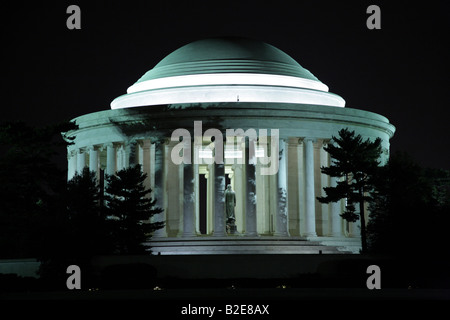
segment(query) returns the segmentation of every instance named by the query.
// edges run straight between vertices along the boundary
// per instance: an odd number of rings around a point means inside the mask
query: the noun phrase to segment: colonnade
[[[68,154],[68,179],[72,178],[76,172],[81,172],[85,166],[97,173],[97,179],[102,174],[112,175],[117,171],[134,164],[141,164],[143,172],[147,173],[146,187],[152,189],[152,197],[156,199],[156,206],[163,208],[164,212],[155,217],[156,221],[165,221],[167,226],[154,232],[154,237],[194,237],[199,234],[198,219],[198,184],[199,166],[204,165],[208,173],[209,193],[211,226],[209,234],[215,237],[227,237],[225,225],[224,198],[226,170],[232,169],[236,197],[240,198],[236,213],[239,217],[241,235],[254,237],[260,234],[268,234],[278,237],[300,236],[313,238],[319,236],[339,237],[357,235],[357,224],[346,224],[339,215],[343,207],[343,203],[320,204],[315,197],[323,194],[322,187],[336,185],[337,180],[320,173],[320,166],[328,166],[330,162],[329,154],[323,149],[329,140],[306,137],[279,138],[278,148],[272,148],[271,152],[279,152],[279,171],[273,176],[260,176],[259,170],[263,164],[257,162],[256,149],[257,141],[247,138],[241,142],[241,150],[244,160],[242,164],[236,164],[234,160],[225,156],[224,163],[198,164],[194,160],[198,155],[198,150],[191,141],[192,152],[191,163],[176,165],[171,161],[171,153],[174,143],[169,140],[143,139],[126,142],[116,142],[90,146],[70,150]],[[269,148],[263,151],[268,152]]]

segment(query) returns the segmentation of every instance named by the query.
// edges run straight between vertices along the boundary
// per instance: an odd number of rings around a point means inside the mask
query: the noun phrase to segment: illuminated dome
[[[144,74],[136,83],[129,87],[126,94],[115,99],[111,104],[112,109],[168,104],[183,103],[233,102],[262,102],[311,104],[344,107],[346,102],[339,96],[328,92],[328,87],[317,79],[314,75],[281,50],[261,41],[241,38],[213,38],[192,42],[174,51],[158,63],[155,67]]]

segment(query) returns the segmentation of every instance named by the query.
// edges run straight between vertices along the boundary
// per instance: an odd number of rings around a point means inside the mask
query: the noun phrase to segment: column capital
[[[323,148],[329,145],[329,144],[333,144],[331,138],[328,138],[324,139],[317,139],[318,147]]]
[[[95,145],[91,145],[87,147],[86,150],[90,152],[91,151],[97,151],[101,148],[99,146]]]
[[[136,145],[140,144],[142,140],[141,139],[131,138],[129,139],[128,139],[122,142],[126,146],[132,145]]]
[[[148,138],[148,139],[151,144],[154,144],[158,141],[159,137],[152,136]]]
[[[318,139],[314,137],[304,137],[303,140],[304,142],[308,142],[311,141],[312,143],[316,143]]]
[[[170,138],[165,138],[155,137],[150,139],[149,142],[151,145],[155,146],[156,149],[158,149],[158,147],[164,147],[169,146],[169,145],[171,142]]]
[[[149,140],[151,144],[158,145],[169,145],[171,142],[171,138],[167,137],[163,137],[159,136],[160,137],[151,137]]]
[[[68,158],[71,157],[73,157],[77,155],[78,151],[77,149],[72,149],[74,150],[68,150],[67,154]]]
[[[146,148],[150,148],[152,144],[152,143],[151,139],[145,139],[141,140],[138,140],[139,145],[143,148],[146,149]]]
[[[123,142],[123,144],[125,147],[128,146],[132,145],[136,145],[140,142],[136,139],[132,138],[133,139],[129,139]]]
[[[304,144],[308,142],[316,143],[318,140],[317,138],[311,137],[301,137],[299,138],[298,139],[298,144]]]
[[[103,144],[102,143],[102,148],[109,148],[107,147],[114,148],[118,148],[116,147],[120,145],[120,143],[116,142],[108,142]]]

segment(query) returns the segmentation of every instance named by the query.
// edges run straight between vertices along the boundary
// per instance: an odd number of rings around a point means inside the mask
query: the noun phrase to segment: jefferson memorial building
[[[165,227],[156,231],[149,242],[153,254],[302,253],[358,253],[360,248],[359,222],[349,223],[339,217],[345,206],[345,201],[327,204],[320,204],[315,197],[324,195],[323,187],[335,185],[337,180],[321,173],[320,166],[329,166],[331,160],[324,148],[340,129],[347,128],[367,139],[382,138],[383,162],[389,157],[389,141],[396,129],[384,116],[363,110],[346,108],[344,98],[330,92],[327,86],[283,51],[261,41],[239,38],[213,38],[193,42],[173,51],[128,88],[126,93],[111,101],[111,109],[80,116],[72,120],[80,127],[71,133],[75,136],[74,144],[68,146],[68,180],[85,167],[97,173],[97,181],[103,181],[105,173],[111,175],[128,166],[139,164],[147,175],[146,185],[164,212],[154,216],[155,221],[165,221]],[[225,194],[228,184],[235,193],[234,214],[234,229],[230,229],[227,222]]]

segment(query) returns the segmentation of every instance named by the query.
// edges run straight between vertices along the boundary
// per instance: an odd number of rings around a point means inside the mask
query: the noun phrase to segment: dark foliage
[[[413,161],[407,154],[399,152],[391,156],[387,165],[381,169],[375,181],[375,189],[372,195],[373,199],[369,205],[370,219],[367,227],[370,253],[380,253],[405,256],[428,255],[436,254],[450,257],[450,251],[447,246],[446,229],[450,223],[450,171],[423,168]]]
[[[125,254],[135,254],[145,252],[145,247],[141,244],[145,241],[148,240],[152,232],[164,226],[164,222],[151,222],[151,217],[163,211],[162,209],[153,207],[157,201],[148,197],[151,190],[146,188],[144,184],[147,175],[141,171],[140,165],[136,165],[119,171],[113,176],[107,176],[106,181],[106,206],[112,227],[113,242],[118,253]]]
[[[338,132],[339,137],[333,137],[331,142],[328,146],[324,148],[330,155],[332,159],[332,164],[328,167],[321,167],[321,172],[330,176],[338,178],[337,187],[324,187],[326,197],[316,197],[322,203],[327,203],[339,201],[341,199],[346,199],[346,210],[340,215],[346,220],[350,222],[354,222],[360,219],[361,223],[362,252],[365,253],[367,249],[365,225],[365,212],[364,203],[370,200],[370,193],[373,189],[372,177],[376,174],[380,164],[381,146],[381,139],[378,138],[373,141],[367,140],[363,141],[362,137],[347,129],[343,129]],[[359,210],[356,209],[355,205],[359,205]]]
[[[61,131],[66,132],[77,127],[69,122],[37,128],[29,126],[22,122],[8,122],[0,124],[0,223],[0,257],[7,258],[16,258],[36,256],[43,244],[39,241],[43,238],[42,231],[39,227],[42,223],[46,224],[46,217],[52,214],[51,210],[55,209],[55,201],[58,197],[60,190],[64,190],[65,182],[65,172],[56,166],[53,160],[59,153],[66,152],[66,147],[72,140],[66,137],[61,138]]]

